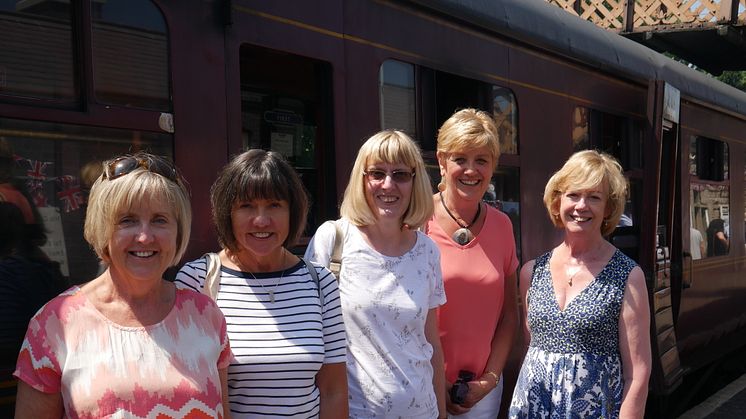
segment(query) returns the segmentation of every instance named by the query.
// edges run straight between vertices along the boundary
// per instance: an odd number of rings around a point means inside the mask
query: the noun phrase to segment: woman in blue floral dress
[[[527,310],[525,319],[530,341],[509,409],[509,418],[643,418],[651,361],[649,330],[650,316],[643,272],[636,264],[605,239],[615,228],[622,214],[627,194],[627,183],[618,162],[608,155],[594,151],[582,151],[573,155],[549,181],[545,189],[544,201],[553,223],[564,230],[563,242],[550,251],[525,265],[520,272],[520,291]]]

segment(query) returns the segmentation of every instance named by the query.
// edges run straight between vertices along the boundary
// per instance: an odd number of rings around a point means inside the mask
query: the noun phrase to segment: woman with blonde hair
[[[339,286],[348,344],[349,417],[381,418],[400,417],[428,419],[445,416],[442,354],[438,337],[436,309],[446,301],[440,273],[439,252],[433,242],[417,229],[433,214],[429,179],[417,145],[402,131],[386,130],[373,135],[359,150],[342,203],[340,221],[323,223],[309,245],[306,256],[325,266],[329,266],[336,240],[340,239],[342,248]]]
[[[647,293],[643,272],[635,263],[605,239],[616,227],[623,213],[627,194],[627,183],[619,163],[609,155],[589,150],[576,153],[550,179],[545,188],[544,202],[550,217],[556,227],[564,229],[564,239],[557,247],[524,265],[520,274],[520,293],[527,309],[525,324],[530,341],[513,396],[509,413],[509,418],[566,417],[643,418],[651,365],[649,329],[650,316]]]
[[[434,240],[441,252],[441,264],[448,303],[439,309],[440,334],[445,360],[448,413],[462,418],[496,418],[500,409],[502,394],[502,374],[513,340],[517,323],[517,290],[516,271],[518,264],[511,221],[503,212],[481,201],[491,184],[491,179],[500,155],[497,130],[492,117],[486,112],[473,109],[463,109],[453,114],[439,129],[437,144],[437,156],[442,179],[438,186],[439,192],[432,197],[435,207],[435,213],[425,226],[426,233]]]
[[[165,270],[179,262],[189,242],[191,219],[189,195],[180,176],[172,164],[159,157],[144,152],[119,157],[103,163],[103,173],[92,186],[85,222],[85,238],[107,267],[100,276],[81,286],[74,286],[49,302],[31,319],[19,357],[15,374],[19,379],[16,418],[190,416],[228,417],[226,369],[232,357],[224,317],[218,308],[207,296],[177,288],[163,277]]]

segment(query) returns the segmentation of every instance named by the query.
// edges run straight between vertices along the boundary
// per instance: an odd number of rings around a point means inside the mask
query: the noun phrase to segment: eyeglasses
[[[388,175],[395,183],[405,183],[410,182],[415,175],[415,171],[410,171],[396,170],[392,172],[387,172],[382,170],[372,169],[362,173],[366,176],[372,181],[377,182],[383,182]]]
[[[176,169],[172,164],[157,156],[143,153],[133,155],[120,157],[105,163],[105,169],[103,175],[104,179],[113,180],[130,173],[136,169],[141,167],[153,173],[160,175],[173,182],[177,182],[178,176]]]

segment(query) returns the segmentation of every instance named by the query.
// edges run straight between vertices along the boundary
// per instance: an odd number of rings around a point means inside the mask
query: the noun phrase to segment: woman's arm
[[[15,419],[55,418],[61,418],[63,414],[63,406],[61,393],[45,393],[35,389],[23,381],[19,379],[16,402]]]
[[[319,389],[320,397],[320,419],[341,418],[339,419],[347,418],[349,413],[348,400],[348,392],[346,364],[342,362],[338,363],[323,364],[316,376],[316,384]]]
[[[433,308],[428,311],[425,327],[425,335],[427,340],[431,345],[433,349],[433,354],[431,358],[431,362],[433,371],[433,384],[438,406],[438,418],[445,418],[447,415],[446,409],[445,392],[445,378],[444,357],[440,341],[437,317],[437,309]]]
[[[624,389],[619,419],[636,418],[642,418],[644,414],[651,368],[650,323],[650,316],[646,285],[643,272],[639,267],[635,267],[630,273],[623,301],[619,323],[619,341],[623,373]]]
[[[531,281],[535,264],[535,260],[531,260],[523,266],[520,272],[520,280],[519,289],[521,305],[520,316],[524,340],[524,346],[527,347],[530,343],[530,339],[531,337],[528,322],[528,299],[527,301],[528,290],[531,285]]]
[[[720,231],[719,230],[716,234],[717,239],[724,243],[726,247],[729,246],[729,241],[727,237],[724,232]]]
[[[517,276],[515,272],[505,278],[503,309],[491,342],[491,351],[482,376],[476,380],[469,383],[469,390],[463,407],[471,408],[497,386],[497,380],[489,371],[500,377],[502,373],[513,343],[518,320],[517,307]]]
[[[222,401],[224,416],[225,419],[230,419],[231,417],[230,405],[228,392],[227,377],[227,368],[218,369],[220,381],[222,394]]]

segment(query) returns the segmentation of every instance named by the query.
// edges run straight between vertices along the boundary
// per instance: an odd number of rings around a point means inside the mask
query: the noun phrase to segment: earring
[[[445,183],[442,180],[438,183],[437,188],[439,192],[441,192],[445,191],[446,187]]]

